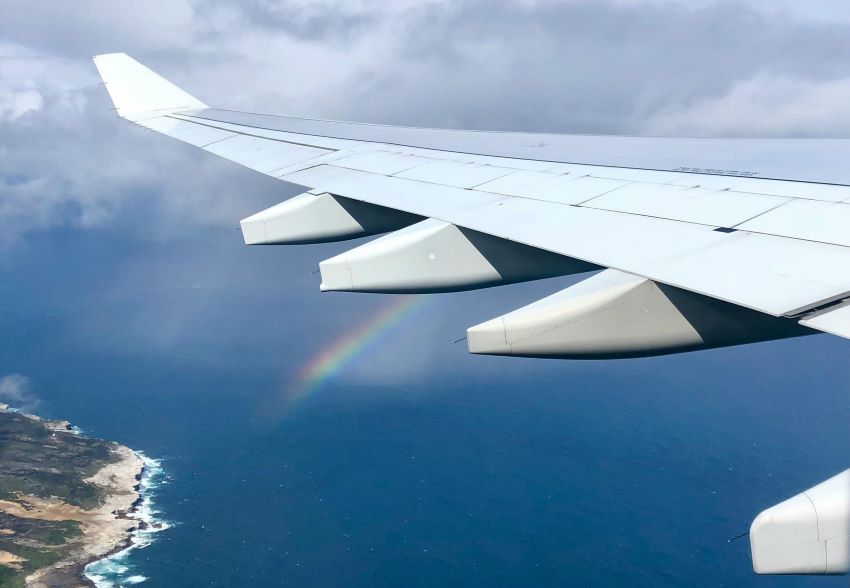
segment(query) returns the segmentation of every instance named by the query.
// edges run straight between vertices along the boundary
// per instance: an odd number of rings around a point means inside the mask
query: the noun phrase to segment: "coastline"
[[[37,588],[56,585],[72,575],[81,585],[96,586],[85,574],[85,568],[90,564],[126,548],[140,523],[135,516],[136,506],[141,496],[139,483],[144,467],[142,460],[131,449],[115,444],[114,453],[119,456],[119,460],[104,467],[86,481],[106,489],[109,493],[106,501],[95,509],[83,510],[52,499],[33,500],[35,497],[27,497],[30,507],[25,513],[36,518],[74,520],[82,524],[83,539],[81,549],[64,559],[27,577],[26,582],[28,587]],[[15,510],[6,502],[0,501],[0,507],[13,514],[25,514]]]
[[[163,474],[159,462],[120,444],[98,440],[82,435],[66,421],[54,421],[23,413],[0,403],[0,413],[40,431],[56,444],[85,443],[99,443],[104,457],[93,463],[97,470],[75,470],[80,485],[89,488],[101,498],[89,503],[59,497],[51,492],[18,492],[0,497],[0,514],[27,525],[72,525],[78,530],[61,544],[61,557],[38,569],[32,569],[24,579],[26,587],[43,588],[54,586],[92,586],[100,588],[118,585],[98,571],[114,559],[124,557],[130,550],[148,545],[151,540],[150,535],[168,527],[154,516],[149,489],[152,481]],[[122,579],[122,584],[145,581],[141,575]],[[26,559],[5,564],[13,569],[19,569]],[[4,551],[0,555],[14,556]]]
[[[129,574],[130,568],[126,559],[134,550],[146,547],[153,541],[152,535],[169,528],[170,524],[157,516],[159,512],[153,507],[154,489],[164,482],[164,472],[161,466],[161,461],[147,456],[141,451],[133,452],[143,463],[136,486],[137,498],[127,516],[138,522],[136,527],[119,546],[101,557],[90,562],[83,566],[82,575],[89,584],[98,588],[108,588],[120,585],[141,583],[148,579],[144,576]]]

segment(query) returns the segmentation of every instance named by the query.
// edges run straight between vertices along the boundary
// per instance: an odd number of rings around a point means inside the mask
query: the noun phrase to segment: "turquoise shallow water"
[[[15,372],[29,376],[43,416],[69,419],[90,434],[116,440],[160,460],[165,475],[156,489],[155,506],[173,526],[121,560],[123,584],[144,578],[149,586],[495,586],[540,585],[673,586],[844,586],[847,578],[760,578],[752,575],[746,539],[728,543],[763,509],[847,467],[850,376],[845,369],[849,344],[826,336],[727,350],[646,360],[581,363],[471,357],[452,342],[464,328],[560,288],[558,281],[437,298],[416,316],[385,331],[368,350],[295,408],[283,401],[303,365],[388,304],[381,296],[320,296],[311,273],[314,263],[348,246],[326,246],[313,250],[244,249],[228,234],[206,232],[180,244],[126,242],[119,233],[53,232],[24,246],[0,268],[0,375]]]

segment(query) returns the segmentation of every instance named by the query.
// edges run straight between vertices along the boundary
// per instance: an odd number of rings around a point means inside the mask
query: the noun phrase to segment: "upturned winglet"
[[[160,115],[165,113],[205,108],[207,105],[154,72],[124,53],[113,53],[94,56],[93,60],[118,113],[122,118],[137,119],[150,114]]]

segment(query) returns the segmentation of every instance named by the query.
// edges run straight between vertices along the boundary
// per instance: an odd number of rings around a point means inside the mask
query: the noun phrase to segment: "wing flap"
[[[585,206],[607,210],[721,227],[733,227],[768,211],[791,200],[781,197],[710,190],[699,188],[684,188],[680,186],[635,183],[602,195],[584,204]]]
[[[807,200],[793,200],[737,227],[746,230],[783,236],[791,238],[830,243],[850,247],[850,204],[832,203]]]
[[[850,201],[850,187],[795,181],[770,180],[766,179],[744,178],[733,187],[737,191],[805,199],[818,200],[832,202]]]
[[[803,325],[824,332],[850,339],[850,303],[846,303],[835,308],[816,313],[799,321]]]

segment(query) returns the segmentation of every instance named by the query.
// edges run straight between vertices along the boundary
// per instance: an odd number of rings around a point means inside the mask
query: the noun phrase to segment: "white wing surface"
[[[769,315],[800,321],[814,329],[850,337],[843,301],[850,298],[850,154],[850,140],[692,139],[487,132],[397,127],[252,114],[210,108],[124,54],[108,54],[93,59],[121,117],[257,171],[311,189],[300,201],[301,211],[328,194],[345,207],[354,202],[390,219],[380,229],[401,228],[428,217],[475,235],[486,235],[597,268],[608,268]],[[290,202],[245,220],[246,243],[311,241],[311,237],[287,239],[285,225],[295,206]],[[352,233],[325,227],[316,229],[325,240],[381,232],[356,223],[363,231]],[[397,225],[393,226],[391,211],[406,213]],[[317,223],[329,223],[327,214],[313,213]],[[432,286],[421,291],[441,290],[439,279]]]

